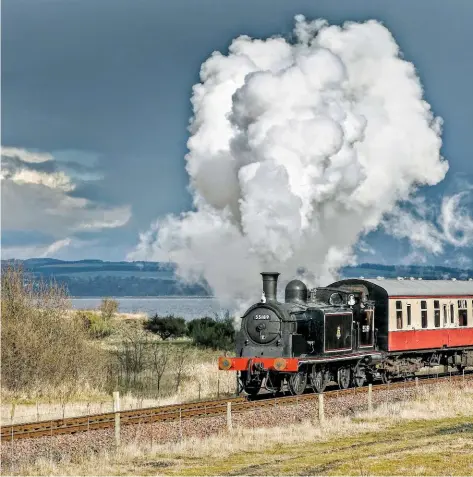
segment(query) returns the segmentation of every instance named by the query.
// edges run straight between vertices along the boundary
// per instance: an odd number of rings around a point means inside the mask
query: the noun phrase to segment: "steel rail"
[[[273,397],[255,400],[249,400],[244,397],[236,397],[210,401],[204,401],[156,407],[143,408],[126,411],[119,411],[121,425],[145,424],[219,415],[227,413],[227,403],[232,402],[232,412],[237,413],[258,409],[295,404],[317,399],[318,393],[307,393],[300,395]],[[64,434],[72,434],[93,430],[113,428],[115,424],[115,412],[36,422],[3,426],[0,428],[1,441],[5,442],[18,439],[48,437]],[[324,392],[324,396],[330,401],[349,394],[367,394],[368,386],[362,387],[354,387],[343,390],[332,390]],[[418,384],[414,380],[375,385],[372,388],[374,392],[393,389],[414,387]],[[473,375],[469,373],[464,375],[449,375],[440,377],[422,378],[418,383],[429,384],[446,380],[459,381],[472,379]]]

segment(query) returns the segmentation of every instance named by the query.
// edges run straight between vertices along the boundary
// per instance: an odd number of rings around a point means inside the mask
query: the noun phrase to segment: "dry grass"
[[[1,280],[2,290],[1,308],[2,322],[1,345],[2,380],[2,399],[31,399],[48,396],[51,392],[63,399],[83,395],[84,390],[99,389],[104,380],[107,355],[101,350],[91,345],[82,323],[73,316],[66,316],[66,310],[71,306],[65,290],[53,282],[35,281],[20,268],[8,267],[2,274]]]
[[[185,379],[176,393],[173,376],[169,371],[169,380],[166,385],[171,389],[170,394],[159,397],[150,397],[146,398],[129,393],[121,396],[121,409],[125,410],[146,407],[151,407],[188,402],[200,399],[211,399],[235,393],[236,382],[234,374],[217,370],[216,352],[207,352],[193,349],[190,353],[190,361],[185,368]],[[61,399],[61,394],[56,388],[50,395],[56,394],[55,399],[35,400],[20,404],[6,400],[2,400],[1,411],[1,425],[14,423],[30,422],[67,417],[71,417],[113,411],[113,405],[112,396],[89,389],[84,389],[81,399]]]
[[[53,283],[39,282],[24,274],[20,268],[9,268],[2,275],[2,347],[1,424],[17,423],[105,412],[111,410],[111,392],[118,389],[123,393],[122,409],[170,404],[231,394],[236,390],[234,374],[219,372],[216,365],[219,352],[200,350],[190,345],[189,339],[163,342],[154,334],[142,329],[147,316],[138,314],[118,314],[113,306],[107,319],[113,333],[103,339],[92,339],[76,311],[70,309],[70,302],[64,290]],[[168,359],[162,377],[157,387],[156,359]],[[93,313],[105,312],[101,309]],[[139,354],[139,362],[135,362]]]
[[[232,432],[213,436],[206,439],[194,439],[165,445],[134,443],[120,449],[119,453],[106,453],[73,463],[52,464],[46,460],[37,461],[35,465],[17,469],[19,474],[90,475],[223,475],[460,475],[471,475],[473,471],[473,386],[469,384],[460,389],[445,383],[428,392],[421,389],[415,400],[379,405],[371,415],[363,412],[351,417],[337,417],[326,420],[324,427],[308,421],[283,427],[246,429],[238,428]]]

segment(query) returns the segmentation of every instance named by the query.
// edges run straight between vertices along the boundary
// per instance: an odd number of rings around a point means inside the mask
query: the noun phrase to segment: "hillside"
[[[118,296],[209,296],[209,289],[205,283],[201,284],[187,285],[180,282],[175,275],[175,266],[169,263],[157,262],[109,262],[97,260],[65,261],[47,258],[34,258],[15,262],[22,264],[26,271],[37,277],[42,277],[46,279],[54,279],[67,287],[71,296],[81,297]],[[460,279],[473,278],[473,270],[466,270],[437,266],[421,266],[415,265],[409,266],[370,264],[361,264],[357,266],[344,267],[340,271],[340,276],[345,278],[356,277],[374,278],[381,276],[385,278],[410,277],[429,279],[453,278]],[[1,264],[2,268],[13,262],[12,260],[2,260]]]

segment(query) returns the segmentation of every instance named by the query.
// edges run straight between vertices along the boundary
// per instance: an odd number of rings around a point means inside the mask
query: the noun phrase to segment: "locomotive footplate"
[[[266,370],[290,372],[294,372],[298,371],[299,363],[299,358],[270,358],[248,357],[235,358],[225,357],[219,357],[219,370],[242,371],[248,371],[249,366],[251,366],[251,371],[261,371]]]
[[[339,361],[356,360],[367,358],[371,361],[379,361],[383,356],[381,352],[364,352],[341,355],[323,356],[307,356],[296,358],[270,358],[248,357],[240,357],[236,358],[228,357],[219,357],[219,370],[234,371],[248,371],[250,365],[252,371],[262,371],[266,370],[284,372],[297,372],[301,364],[316,363],[323,363]]]

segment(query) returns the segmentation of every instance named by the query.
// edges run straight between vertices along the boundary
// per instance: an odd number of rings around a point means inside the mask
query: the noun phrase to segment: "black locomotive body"
[[[257,394],[262,387],[274,393],[287,387],[294,394],[301,394],[309,385],[317,392],[322,392],[331,380],[344,389],[352,385],[357,386],[379,379],[386,382],[393,377],[411,376],[434,357],[440,357],[438,350],[406,350],[390,353],[389,343],[394,342],[389,335],[395,336],[404,341],[403,335],[390,333],[389,318],[389,306],[390,298],[383,288],[363,280],[349,280],[337,282],[328,287],[308,290],[305,284],[299,280],[290,281],[286,286],[284,303],[277,300],[277,289],[278,273],[263,273],[263,293],[260,302],[250,307],[242,317],[241,328],[236,337],[236,358],[223,357],[219,359],[219,369],[237,371],[241,389],[251,395]],[[444,364],[450,364],[459,360],[462,365],[473,364],[473,335],[466,347],[454,348],[445,353]]]

